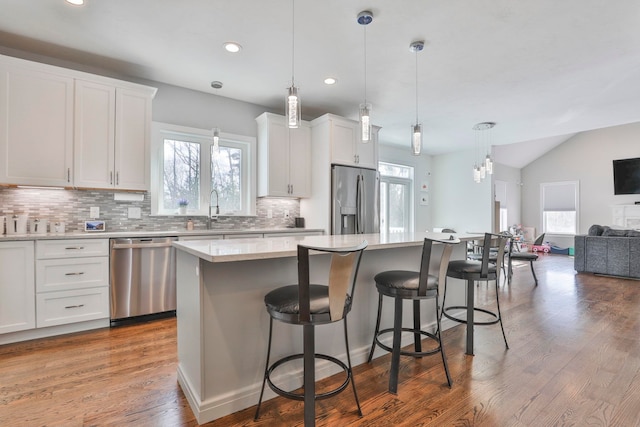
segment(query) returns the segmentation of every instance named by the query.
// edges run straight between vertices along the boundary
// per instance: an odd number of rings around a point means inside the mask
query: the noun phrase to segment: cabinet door
[[[379,168],[377,164],[378,154],[378,132],[379,128],[372,127],[372,140],[368,143],[362,143],[360,140],[356,141],[356,159],[358,166],[363,167],[375,169]]]
[[[116,95],[115,158],[115,189],[148,191],[150,182],[150,135],[151,113],[151,96],[146,93],[126,89],[116,88]]]
[[[356,164],[356,158],[355,145],[357,137],[357,123],[345,120],[338,120],[334,118],[331,121],[331,136],[330,134],[332,150],[332,163],[347,165],[352,165]]]
[[[55,186],[70,186],[72,181],[73,141],[73,79],[63,76],[27,67],[22,67],[0,64],[0,183],[13,184]]]
[[[280,120],[270,117],[267,126],[267,141],[262,141],[259,143],[266,145],[268,159],[266,161],[267,173],[262,175],[266,177],[266,191],[259,195],[264,196],[290,196],[289,189],[289,165],[290,161],[289,148],[289,130],[286,126],[283,118]],[[264,158],[260,165],[265,165]]]
[[[35,301],[34,246],[32,241],[19,241],[17,242],[0,242],[0,334],[35,328]]]
[[[301,125],[298,129],[291,129],[289,145],[289,182],[291,186],[291,191],[290,196],[299,197],[310,197],[311,193],[310,177],[311,175],[311,129],[307,126]]]
[[[74,135],[75,139],[74,156],[74,168],[75,172],[74,183],[75,187],[113,189],[115,176],[114,166],[115,98],[115,87],[101,84],[77,80],[75,84],[75,116]]]

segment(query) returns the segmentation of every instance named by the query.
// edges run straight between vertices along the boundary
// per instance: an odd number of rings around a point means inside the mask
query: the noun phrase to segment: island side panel
[[[203,396],[202,381],[203,375],[202,342],[203,338],[202,317],[202,285],[199,273],[201,261],[198,257],[182,251],[177,251],[177,287],[176,291],[177,301],[177,332],[178,380],[192,408],[199,407]],[[198,414],[194,408],[194,413]]]

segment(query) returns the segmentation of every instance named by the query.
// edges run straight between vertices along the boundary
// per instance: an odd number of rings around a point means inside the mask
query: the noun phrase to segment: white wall
[[[640,122],[585,132],[578,134],[523,168],[522,172],[522,224],[528,226],[535,226],[538,234],[541,229],[540,200],[540,183],[578,180],[580,188],[578,225],[580,234],[585,234],[592,224],[611,225],[612,219],[611,205],[620,204],[632,204],[640,199],[640,195],[613,195],[613,179],[612,160],[625,158],[640,157]],[[564,238],[548,235],[545,239],[561,247],[573,247],[573,238]]]
[[[412,154],[409,146],[404,148],[398,146],[386,145],[382,143],[379,147],[379,161],[399,164],[414,167],[414,231],[421,232],[432,229],[430,205],[420,205],[420,198],[423,194],[420,188],[422,183],[425,182],[431,187],[431,164],[432,158],[424,154],[416,157]],[[427,194],[431,194],[430,190]]]
[[[474,150],[456,152],[432,157],[431,192],[431,205],[432,227],[439,227],[452,228],[459,232],[491,232],[493,223],[493,203],[492,180],[486,179],[480,183],[475,183],[473,179],[473,167],[476,154]]]

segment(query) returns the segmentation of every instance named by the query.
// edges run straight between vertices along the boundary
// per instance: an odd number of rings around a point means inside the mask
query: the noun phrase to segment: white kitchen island
[[[368,243],[360,265],[352,310],[348,318],[352,362],[356,365],[366,361],[373,337],[378,297],[373,278],[378,272],[394,269],[418,270],[423,238],[448,238],[450,234],[436,233],[338,235],[232,240],[203,240],[175,242],[177,253],[177,312],[178,380],[199,423],[207,422],[256,404],[261,388],[266,356],[269,319],[263,300],[265,294],[280,286],[297,283],[296,244],[327,247],[353,246],[366,239]],[[277,322],[274,326],[274,337],[271,360],[302,351],[302,328]],[[341,322],[316,328],[316,351],[346,359]],[[313,255],[310,275],[312,283],[326,283],[329,255]],[[277,384],[294,389],[302,384],[302,366],[274,377]],[[477,239],[478,235],[455,234],[463,242],[454,249],[452,259],[463,259],[466,253],[465,241]],[[465,300],[465,285],[449,288],[448,301],[461,306]],[[317,380],[335,373],[339,370],[334,365],[317,362]],[[382,319],[384,325],[391,325],[393,304],[386,302]],[[434,310],[424,310],[423,325],[435,324]],[[267,387],[265,400],[276,395]],[[406,309],[406,321],[410,322],[411,310]],[[411,337],[407,335],[404,345],[410,344]],[[377,349],[375,356],[385,354]]]

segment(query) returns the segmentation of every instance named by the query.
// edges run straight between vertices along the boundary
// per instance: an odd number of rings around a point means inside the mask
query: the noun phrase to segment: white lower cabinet
[[[15,332],[35,328],[36,324],[35,304],[34,265],[34,241],[14,241],[12,242],[0,242],[0,334]]]
[[[104,318],[109,316],[109,291],[108,287],[99,287],[75,290],[37,293],[36,302],[37,311],[36,315],[38,328]]]
[[[39,240],[36,245],[36,323],[38,328],[105,318],[109,318],[109,255],[107,239],[79,240]]]

